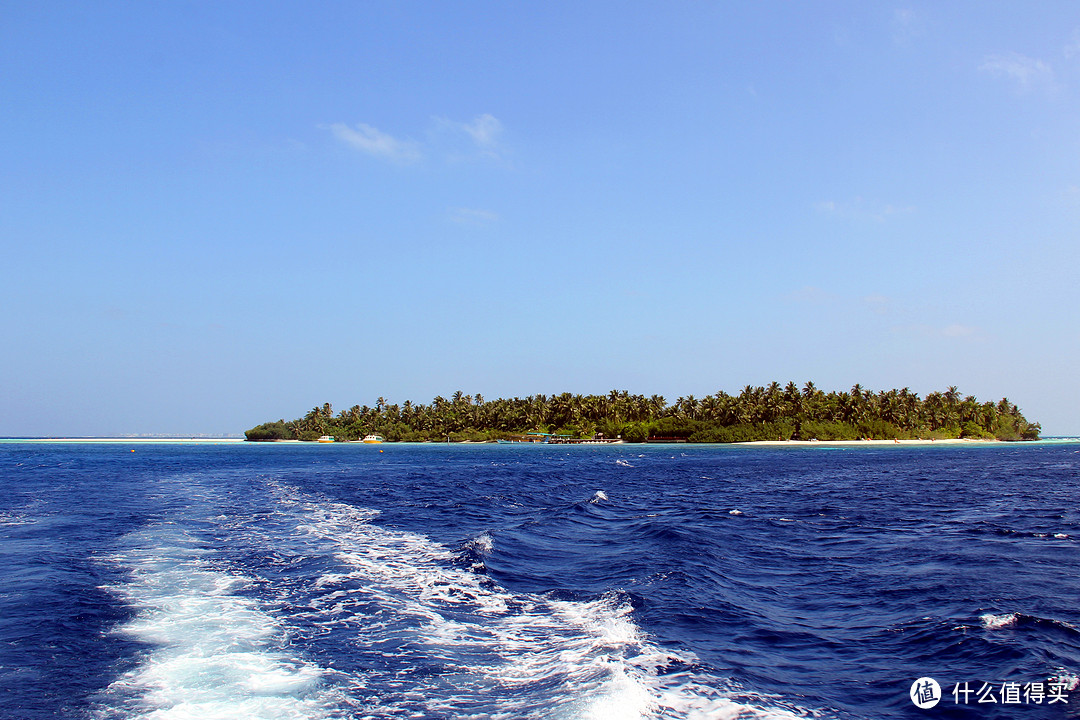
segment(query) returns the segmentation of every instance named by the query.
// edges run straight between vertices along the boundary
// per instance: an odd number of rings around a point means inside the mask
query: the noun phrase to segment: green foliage
[[[283,419],[276,422],[265,423],[249,430],[245,431],[245,438],[250,441],[268,441],[288,439],[292,436]]]
[[[960,432],[959,437],[963,438],[984,439],[993,439],[994,436],[984,428],[972,421],[968,421],[963,424]]]
[[[696,431],[689,437],[688,442],[726,443],[789,440],[795,432],[795,425],[789,421],[780,421],[775,423],[741,424],[726,426],[715,423],[701,423]]]
[[[847,423],[838,421],[805,421],[800,424],[799,433],[799,439],[808,440],[830,441],[841,440],[855,440],[865,436],[860,433],[859,429]]]
[[[649,430],[647,424],[639,422],[625,424],[617,435],[621,435],[621,437],[624,441],[632,443],[642,443],[646,441],[649,436]]]
[[[1032,440],[1038,439],[1041,428],[1038,423],[1029,423],[1021,416],[1006,415],[999,417],[994,429],[993,435],[999,440],[1008,441]]]
[[[950,426],[952,427],[944,427],[920,432],[918,436],[922,439],[931,439],[935,440],[944,439],[955,439],[960,437],[960,427]]]
[[[879,439],[900,439],[904,434],[893,424],[880,418],[874,418],[865,420],[859,423],[857,430],[861,437]]]
[[[991,437],[1007,440],[1038,439],[1040,426],[1027,420],[1009,400],[979,403],[973,396],[962,397],[955,387],[929,394],[924,399],[906,389],[874,392],[855,384],[850,391],[823,392],[809,382],[800,388],[793,381],[784,386],[774,382],[765,387],[745,386],[737,396],[722,391],[699,399],[687,395],[670,403],[658,395],[647,397],[613,389],[608,395],[539,395],[491,400],[457,391],[449,398],[437,397],[429,404],[391,404],[379,397],[375,407],[355,406],[336,414],[329,403],[317,406],[297,420],[266,423],[244,433],[249,440],[316,439],[325,433],[343,441],[354,441],[370,433],[379,433],[390,441],[494,440],[536,431],[553,432],[584,438],[621,436],[626,442],[661,441],[723,442],[788,439],[819,440]]]
[[[662,418],[650,424],[650,438],[672,440],[686,440],[698,430],[698,424],[693,420],[685,418],[668,416]]]

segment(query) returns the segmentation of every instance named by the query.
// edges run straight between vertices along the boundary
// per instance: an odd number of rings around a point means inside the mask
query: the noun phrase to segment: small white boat
[[[335,442],[335,437],[327,435],[323,435],[318,438],[318,442],[323,443],[331,443]]]
[[[362,440],[363,443],[380,443],[384,442],[383,436],[376,434],[367,434]]]

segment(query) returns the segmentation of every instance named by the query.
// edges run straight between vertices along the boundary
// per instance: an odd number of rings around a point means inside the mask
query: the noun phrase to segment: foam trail
[[[137,612],[134,618],[115,631],[152,647],[138,666],[108,687],[105,705],[96,713],[99,718],[123,717],[150,720],[236,720],[242,718],[305,720],[323,717],[320,682],[323,670],[284,653],[285,631],[273,617],[260,609],[253,599],[235,594],[251,583],[247,577],[213,568],[206,557],[211,554],[204,544],[174,525],[164,524],[127,536],[129,547],[104,559],[130,570],[130,582],[107,588],[122,598]]]
[[[291,517],[291,553],[336,558],[338,566],[281,603],[308,609],[303,619],[336,634],[351,633],[365,673],[364,686],[354,684],[355,699],[376,710],[379,717],[481,717],[496,720],[649,719],[797,718],[767,698],[748,706],[729,697],[736,689],[725,679],[700,673],[676,675],[668,668],[698,666],[696,658],[675,656],[652,643],[631,620],[632,606],[626,597],[614,593],[585,603],[503,590],[486,577],[462,568],[451,551],[421,535],[383,528],[371,522],[377,513],[305,495],[294,488],[272,485],[281,522]]]

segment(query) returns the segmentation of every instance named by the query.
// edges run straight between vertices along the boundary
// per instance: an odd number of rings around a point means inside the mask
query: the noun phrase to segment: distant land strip
[[[356,441],[367,437],[380,440],[418,442],[573,442],[594,441],[724,443],[764,441],[916,440],[977,439],[1012,441],[1039,439],[1040,424],[1027,421],[1016,405],[1005,398],[995,402],[980,402],[973,396],[961,396],[954,385],[921,398],[907,388],[873,391],[856,384],[848,391],[822,392],[810,381],[801,386],[774,382],[766,386],[745,386],[737,396],[722,391],[699,399],[689,394],[670,403],[661,395],[644,396],[614,389],[605,395],[556,394],[491,400],[457,391],[448,399],[438,395],[430,404],[391,404],[381,396],[374,407],[356,405],[335,415],[329,402],[313,408],[301,418],[264,423],[244,432],[248,441]]]

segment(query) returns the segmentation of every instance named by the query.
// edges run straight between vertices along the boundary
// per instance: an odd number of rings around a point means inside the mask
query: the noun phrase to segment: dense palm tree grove
[[[857,384],[848,391],[823,393],[810,381],[801,388],[791,381],[783,388],[776,381],[765,387],[746,386],[737,396],[722,392],[700,398],[684,396],[669,404],[661,395],[647,397],[613,389],[606,395],[557,394],[493,400],[456,391],[449,399],[438,396],[429,404],[390,404],[381,396],[374,407],[354,406],[335,415],[330,404],[319,405],[297,420],[265,423],[245,432],[248,440],[313,440],[327,434],[341,441],[358,439],[370,433],[380,434],[390,441],[485,441],[514,438],[528,432],[548,432],[580,437],[620,437],[628,442],[657,441],[724,442],[789,439],[810,440],[944,438],[969,437],[1008,440],[1038,439],[1040,425],[1026,421],[1015,404],[1004,398],[998,402],[978,402],[974,396],[961,397],[955,386],[922,398],[905,388],[874,392]]]

